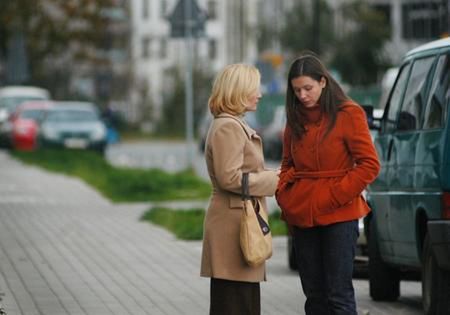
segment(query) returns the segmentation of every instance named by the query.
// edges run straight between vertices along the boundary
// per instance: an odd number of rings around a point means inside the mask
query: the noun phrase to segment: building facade
[[[390,57],[393,64],[398,64],[403,56],[407,51],[424,43],[433,40],[450,35],[450,5],[448,0],[368,0],[371,5],[385,14],[388,19],[391,30],[391,37],[385,48],[386,54]]]
[[[130,121],[140,121],[145,113],[147,107],[152,107],[152,114],[154,120],[160,116],[164,92],[170,91],[170,72],[177,68],[183,74],[183,70],[186,64],[186,42],[183,38],[171,38],[171,26],[168,18],[171,14],[180,0],[132,0],[130,9],[132,30],[131,44],[133,76],[133,86],[131,87],[130,116]],[[214,73],[225,65],[234,62],[244,62],[253,63],[258,56],[256,39],[257,25],[257,4],[259,0],[196,0],[196,5],[207,15],[204,36],[193,39],[193,61],[194,67],[200,67],[204,70]]]
[[[153,110],[152,118],[157,120],[161,113],[163,97],[172,87],[170,79],[172,70],[178,68],[183,78],[186,61],[186,40],[171,37],[171,27],[168,18],[180,0],[131,0],[130,5],[131,33],[131,51],[132,77],[130,89],[130,100],[128,104],[128,120],[137,122],[146,118],[145,113],[147,106]],[[286,12],[292,9],[296,1],[290,0],[281,1],[273,0],[195,0],[198,7],[207,15],[204,36],[193,40],[194,66],[214,73],[227,64],[235,62],[257,63],[268,52],[258,49],[259,26],[262,21],[277,29],[282,29]],[[391,29],[391,35],[383,50],[393,64],[397,64],[406,51],[423,43],[444,36],[449,32],[449,0],[364,0],[369,4],[386,15]],[[326,0],[334,15],[332,22],[336,32],[342,33],[350,26],[346,24],[344,17],[340,16],[342,6],[352,0]],[[268,56],[283,57],[283,49],[279,41],[273,38]],[[303,0],[306,8],[311,9],[315,0]]]

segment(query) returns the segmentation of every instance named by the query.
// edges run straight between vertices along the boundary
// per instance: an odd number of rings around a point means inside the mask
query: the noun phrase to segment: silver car
[[[45,116],[40,125],[38,140],[38,144],[40,148],[44,148],[55,147],[71,149],[91,149],[103,154],[107,145],[107,130],[105,125],[101,119],[98,110],[94,104],[85,102],[54,102],[54,107],[47,111]]]

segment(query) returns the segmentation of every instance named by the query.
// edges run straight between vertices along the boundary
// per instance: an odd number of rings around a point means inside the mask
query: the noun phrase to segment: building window
[[[216,19],[217,17],[217,2],[215,1],[208,1],[207,4],[207,10],[208,18],[211,19]]]
[[[166,16],[167,6],[167,1],[165,0],[161,0],[160,5],[160,13],[161,17],[165,18],[164,17]]]
[[[142,0],[142,18],[144,19],[148,19],[149,17],[149,12],[150,10],[149,3],[150,5],[149,0]]]
[[[208,43],[208,55],[211,60],[216,59],[217,57],[217,44],[216,40],[209,40]]]
[[[160,54],[160,58],[163,59],[167,58],[167,39],[165,38],[161,38],[160,41],[160,48],[159,52]]]
[[[444,4],[440,2],[423,2],[421,3],[406,3],[402,5],[403,35],[404,39],[418,39],[427,40],[439,38],[447,29],[448,18],[446,9]]]
[[[150,51],[151,53],[151,38],[147,37],[144,37],[142,40],[142,58],[150,58],[151,56]]]

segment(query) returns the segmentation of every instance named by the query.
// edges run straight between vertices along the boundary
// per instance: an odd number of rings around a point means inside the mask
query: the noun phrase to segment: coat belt
[[[352,168],[349,168],[345,169],[336,170],[316,171],[295,171],[294,174],[294,178],[296,179],[309,178],[326,178],[341,177],[346,175]]]

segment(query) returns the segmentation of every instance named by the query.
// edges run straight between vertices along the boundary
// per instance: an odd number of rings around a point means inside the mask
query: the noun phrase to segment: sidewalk
[[[208,292],[208,283],[198,277],[198,261],[200,245],[176,241],[171,234],[149,224],[139,222],[140,215],[148,208],[148,204],[128,205],[113,205],[78,180],[55,174],[49,174],[38,169],[20,165],[2,153],[0,157],[0,265],[1,269],[0,288],[5,293],[4,304],[8,314],[41,314],[45,315],[82,314],[100,315],[107,314],[198,314],[207,312],[206,296]]]
[[[24,165],[12,159],[4,152],[0,151],[0,292],[4,293],[3,304],[8,314],[73,315],[139,314],[166,315],[186,314],[191,315],[208,314],[209,280],[198,277],[201,248],[201,241],[189,242],[176,240],[170,233],[156,226],[138,221],[140,217],[149,207],[151,203],[137,204],[112,204],[79,180]],[[268,282],[262,284],[262,307],[264,315],[303,314],[304,297],[300,293],[300,283],[296,274],[288,270],[286,259],[286,239],[281,237],[274,240],[274,255],[268,265]],[[355,281],[360,310],[370,309],[370,314],[421,314],[409,311],[408,305],[382,304],[375,308],[370,307],[367,280]],[[412,288],[412,295],[418,290]]]

